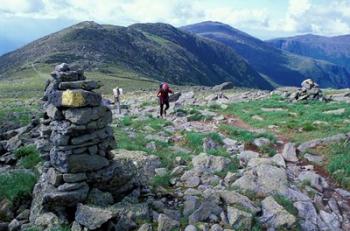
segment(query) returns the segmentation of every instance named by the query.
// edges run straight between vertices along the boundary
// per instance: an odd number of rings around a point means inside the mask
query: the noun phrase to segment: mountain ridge
[[[301,81],[307,78],[314,78],[315,81],[319,82],[322,87],[350,87],[350,81],[347,77],[349,74],[345,68],[323,61],[301,56],[276,48],[271,45],[244,32],[238,30],[228,25],[218,22],[207,21],[200,23],[194,24],[181,27],[181,29],[222,43],[232,48],[260,73],[265,75],[273,81],[280,85],[286,85],[299,86]]]
[[[213,85],[228,81],[232,81],[236,86],[268,89],[272,89],[271,85],[265,80],[238,55],[232,50],[219,43],[190,34],[167,24],[158,23],[144,24],[136,24],[126,27],[110,25],[101,25],[90,21],[82,22],[34,41],[23,47],[0,57],[0,73],[5,73],[24,66],[28,63],[46,63],[51,64],[63,62],[76,63],[84,67],[88,67],[108,72],[108,66],[115,65],[138,72],[147,77],[161,81],[166,81],[177,84]]]
[[[303,35],[267,40],[269,44],[277,48],[291,52],[296,54],[327,61],[343,66],[350,70],[350,35],[329,36],[323,36],[317,35],[309,34],[307,35]]]

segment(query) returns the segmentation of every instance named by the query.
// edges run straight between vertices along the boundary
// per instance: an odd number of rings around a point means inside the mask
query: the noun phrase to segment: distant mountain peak
[[[83,21],[81,22],[76,24],[71,27],[75,28],[103,28],[103,26],[99,24],[94,21]]]
[[[181,27],[181,29],[221,43],[232,48],[235,52],[241,56],[260,73],[279,85],[288,85],[299,86],[302,81],[311,75],[320,83],[322,87],[350,87],[350,80],[348,77],[348,72],[342,67],[326,62],[292,54],[274,47],[269,44],[246,33],[232,27],[229,25],[210,21],[193,24]],[[317,35],[310,34],[301,36],[300,39],[311,41],[317,39]],[[282,38],[280,44],[285,42]]]

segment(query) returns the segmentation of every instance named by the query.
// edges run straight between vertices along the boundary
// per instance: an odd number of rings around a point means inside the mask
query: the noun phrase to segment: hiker
[[[169,87],[168,83],[161,83],[159,89],[158,94],[157,92],[157,97],[159,97],[160,111],[160,116],[163,117],[163,113],[165,117],[166,116],[166,112],[169,107],[169,93],[172,93],[173,95],[173,90]],[[166,106],[164,109],[164,105]]]
[[[116,106],[118,113],[119,114],[121,114],[120,97],[123,93],[123,89],[118,87],[117,87],[113,89],[114,103]]]

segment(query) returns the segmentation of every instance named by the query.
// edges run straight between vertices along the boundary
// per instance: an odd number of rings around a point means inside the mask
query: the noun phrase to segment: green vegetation
[[[327,169],[332,176],[341,186],[347,188],[349,191],[350,187],[350,143],[346,142],[347,143],[334,144],[330,146],[329,151],[330,151],[329,156],[329,160],[327,165]]]
[[[298,210],[293,206],[293,202],[286,197],[282,195],[278,194],[276,195],[274,195],[274,197],[275,201],[283,207],[291,214],[295,216],[297,216],[298,212]]]
[[[0,176],[0,199],[5,198],[9,200],[9,201],[13,203],[18,201],[25,197],[27,197],[31,195],[34,185],[35,184],[37,179],[35,175],[27,171],[9,171],[11,172],[1,173]]]
[[[212,120],[212,116],[206,115],[204,115],[199,111],[195,109],[193,109],[189,111],[189,115],[190,114],[187,118],[188,121],[207,121]]]
[[[35,145],[30,145],[22,147],[21,147],[15,151],[15,155],[18,159],[19,157],[19,165],[24,168],[31,169],[33,168],[41,161],[40,154],[36,148]]]
[[[157,175],[153,177],[152,181],[151,182],[152,186],[156,188],[156,187],[163,186],[161,187],[166,187],[170,186],[170,181],[171,177],[170,174],[165,174],[167,175],[161,176]]]
[[[195,153],[199,153],[203,151],[203,142],[204,134],[199,133],[195,132],[189,132],[185,134],[185,142],[186,146],[187,146],[192,149]]]
[[[232,172],[233,173],[238,171],[239,167],[240,167],[238,158],[233,158],[232,157],[231,162],[227,167],[227,168],[220,172],[216,172],[215,174],[221,177],[225,177],[226,176],[228,172]]]
[[[260,153],[268,155],[269,157],[273,157],[276,153],[276,149],[270,145],[264,145],[258,148],[258,149]]]
[[[40,231],[43,229],[33,226],[25,229],[23,230],[25,231]]]
[[[350,109],[347,103],[341,102],[336,102],[326,103],[317,101],[307,102],[300,102],[292,103],[282,99],[281,97],[274,95],[268,99],[237,103],[230,105],[224,112],[228,114],[232,114],[238,116],[253,127],[268,129],[269,124],[278,126],[281,134],[283,134],[295,142],[300,142],[312,139],[324,137],[343,132],[350,132],[350,123],[344,123],[344,121],[350,117]],[[323,113],[326,111],[340,109],[342,108],[346,109],[344,113],[337,115]],[[242,133],[237,136],[243,137],[241,138],[247,140],[251,139]],[[264,119],[262,120],[257,120],[253,118],[256,115]],[[321,121],[322,124],[315,124],[315,121]]]
[[[221,126],[220,124],[219,130],[230,137],[230,138],[238,140],[242,142],[248,143],[252,143],[254,140],[254,139],[263,137],[268,139],[272,141],[274,143],[276,140],[275,136],[273,134],[269,133],[255,133],[239,128],[229,125],[223,124]]]

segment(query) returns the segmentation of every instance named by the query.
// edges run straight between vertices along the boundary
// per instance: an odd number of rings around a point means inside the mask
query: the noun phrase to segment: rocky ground
[[[87,230],[134,230],[145,231],[156,230],[160,231],[179,230],[191,231],[250,230],[350,230],[350,193],[346,187],[338,182],[324,169],[320,163],[327,161],[326,157],[309,153],[310,149],[336,142],[343,142],[350,139],[350,131],[295,143],[288,134],[283,134],[273,122],[266,129],[252,126],[238,116],[226,111],[235,103],[253,102],[271,98],[272,92],[249,90],[225,90],[226,84],[213,89],[201,88],[188,89],[172,96],[171,108],[164,119],[158,118],[158,107],[154,94],[142,92],[129,93],[123,98],[122,115],[118,114],[113,104],[105,103],[112,110],[114,135],[117,141],[117,147],[113,152],[113,159],[118,165],[113,171],[119,175],[119,181],[104,185],[106,190],[90,190],[87,203],[81,203],[67,213],[68,220],[62,220],[59,215],[51,213],[41,217],[34,226],[29,222],[30,204],[30,194],[23,197],[15,204],[11,204],[8,198],[0,201],[0,230]],[[38,141],[40,136],[39,121],[34,119],[31,124],[22,128],[5,132],[1,136],[0,157],[0,174],[12,171],[25,171],[32,175],[41,170],[40,161],[35,167],[27,169],[20,164],[22,157],[15,151]],[[272,113],[285,110],[279,107],[267,107],[263,110]],[[348,100],[347,94],[336,92],[337,100],[344,101]],[[257,122],[266,120],[260,113],[250,117]],[[334,115],[345,113],[339,108],[327,113]],[[286,90],[274,92],[283,96]]]

